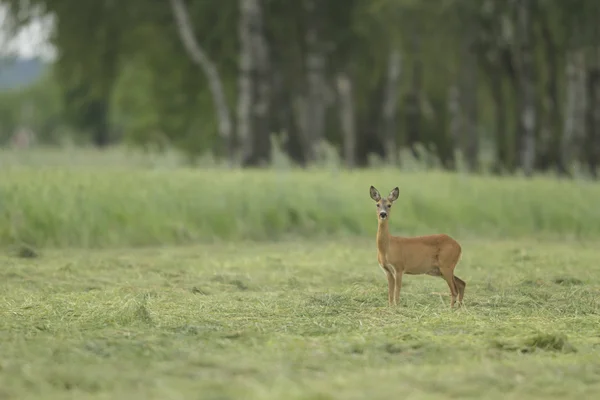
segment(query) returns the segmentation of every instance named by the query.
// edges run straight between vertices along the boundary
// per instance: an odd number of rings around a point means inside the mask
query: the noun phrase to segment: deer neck
[[[388,247],[389,249],[390,236],[388,224],[388,219],[382,220],[380,219],[378,222],[378,228],[376,242],[377,240],[377,247],[378,251],[383,257],[387,257]]]

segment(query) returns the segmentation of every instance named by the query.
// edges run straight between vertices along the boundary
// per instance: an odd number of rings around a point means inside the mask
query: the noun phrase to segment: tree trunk
[[[496,173],[501,173],[507,170],[512,172],[514,168],[514,162],[511,156],[513,153],[514,146],[512,138],[508,133],[506,124],[507,116],[504,91],[500,71],[499,74],[492,78],[491,89],[494,106],[495,118],[496,156]]]
[[[88,113],[94,116],[95,121],[98,121],[93,125],[92,132],[92,137],[94,145],[100,148],[106,148],[111,142],[108,112],[108,101],[103,100],[93,100],[88,107]]]
[[[459,142],[462,148],[468,170],[476,173],[479,169],[479,148],[477,91],[478,89],[478,72],[476,56],[470,49],[470,40],[473,40],[469,37],[463,39],[462,60],[460,72],[460,82],[461,86],[459,93],[462,112],[462,128],[464,131],[464,141]]]
[[[600,162],[600,67],[597,60],[593,59],[593,65],[588,69],[586,82],[587,94],[586,127],[585,148],[584,146],[585,159],[590,173],[596,180],[598,177],[598,169]]]
[[[535,165],[536,145],[536,107],[534,74],[535,74],[533,61],[532,44],[532,20],[531,16],[532,0],[521,0],[518,4],[518,29],[520,44],[520,51],[519,80],[520,88],[519,93],[522,103],[522,108],[520,111],[520,117],[523,130],[523,134],[522,151],[520,155],[522,168],[525,175],[529,177],[533,174]]]
[[[338,93],[338,99],[340,119],[340,124],[343,137],[343,150],[344,160],[347,168],[351,169],[355,167],[356,161],[356,133],[352,82],[346,73],[339,73],[336,80]]]
[[[457,84],[453,84],[448,88],[447,99],[447,106],[449,122],[449,132],[450,140],[455,144],[460,144],[462,141],[463,123],[460,99],[460,92]]]
[[[495,127],[494,131],[496,156],[493,171],[497,174],[502,174],[506,172],[512,172],[514,164],[511,156],[514,146],[511,135],[508,135],[507,128],[507,119],[506,100],[503,85],[503,73],[502,69],[498,64],[499,57],[497,53],[494,49],[492,54],[481,56],[482,67],[489,79],[490,90],[494,108]]]
[[[235,162],[235,151],[232,130],[232,124],[229,107],[227,103],[223,87],[217,67],[209,58],[197,41],[194,35],[188,12],[183,0],[170,0],[172,10],[181,40],[185,49],[192,60],[195,63],[203,70],[207,78],[209,86],[215,105],[217,113],[219,134],[228,151],[229,162],[232,167]]]
[[[450,129],[450,124],[448,123],[448,119],[451,113],[447,104],[451,95],[452,89],[455,85],[451,85],[447,91],[447,95],[446,98],[435,98],[432,105],[433,111],[436,121],[435,136],[430,141],[437,157],[442,166],[446,170],[456,170],[455,146],[454,145],[453,134]]]
[[[240,78],[240,88],[248,89],[250,97],[245,96],[240,100],[246,102],[250,99],[250,104],[241,104],[238,112],[242,111],[242,117],[247,117],[248,107],[250,108],[250,126],[246,130],[242,142],[243,149],[242,166],[247,167],[264,166],[270,164],[271,158],[270,123],[270,105],[271,97],[270,64],[267,40],[264,34],[262,5],[259,0],[240,0],[241,13],[240,24],[240,37],[242,45],[242,52],[249,52],[249,60],[240,60],[250,67],[250,73],[244,78]],[[242,39],[243,34],[249,36]],[[246,81],[250,79],[250,84]]]
[[[397,165],[399,161],[398,147],[397,142],[397,121],[399,80],[401,72],[401,57],[400,53],[397,49],[393,49],[389,55],[387,70],[387,79],[385,97],[383,109],[384,144],[385,148],[386,160],[390,165]]]
[[[506,50],[505,43],[509,40],[505,31],[506,24],[501,23],[505,20],[509,21],[506,17],[500,14],[497,3],[493,0],[487,0],[482,3],[481,16],[478,21],[479,26],[477,30],[478,34],[475,39],[474,46],[477,50],[478,61],[489,83],[493,106],[495,125],[494,131],[495,143],[495,157],[493,169],[494,174],[502,174],[507,171],[512,172],[514,168],[514,148],[513,135],[510,135],[507,129],[507,104],[504,87],[505,75],[513,84],[513,88],[517,87],[513,65],[511,52]]]
[[[524,133],[523,120],[521,116],[523,108],[523,104],[522,88],[520,79],[519,58],[519,48],[515,49],[512,45],[516,42],[519,36],[514,33],[516,29],[512,16],[505,12],[495,6],[493,10],[494,14],[492,18],[497,26],[496,28],[498,37],[494,37],[494,41],[493,50],[491,54],[490,62],[494,64],[492,69],[496,69],[496,65],[501,65],[502,74],[497,76],[493,79],[499,79],[502,75],[507,77],[512,90],[513,99],[509,96],[505,97],[507,104],[514,104],[514,131],[510,131],[506,130],[506,141],[509,142],[511,147],[506,149],[507,168],[512,174],[518,166],[522,167],[522,159],[521,154],[523,153]],[[499,18],[494,15],[499,13]],[[494,4],[493,0],[488,4]]]
[[[544,42],[545,63],[547,70],[545,89],[543,97],[544,113],[544,119],[541,121],[538,160],[537,164],[539,169],[546,170],[554,167],[560,175],[570,175],[561,153],[561,140],[559,131],[561,123],[561,115],[558,103],[558,50],[549,23],[547,15],[540,15],[541,34]]]
[[[279,133],[283,135],[282,145],[283,149],[293,162],[302,167],[305,167],[307,161],[304,149],[303,132],[299,129],[296,116],[292,107],[293,101],[293,94],[290,93],[288,82],[280,66],[275,63],[272,68],[272,104],[276,104],[271,113],[271,132]]]
[[[308,94],[305,106],[305,126],[309,147],[307,154],[311,161],[315,161],[320,158],[319,154],[320,147],[323,139],[325,126],[325,99],[324,92],[326,83],[325,76],[325,57],[320,36],[321,17],[317,5],[320,0],[304,0],[304,4],[307,18],[307,26],[305,34],[306,54],[306,73]]]
[[[521,116],[523,108],[523,98],[521,94],[522,88],[521,88],[515,60],[516,56],[510,49],[502,48],[500,52],[505,75],[508,77],[509,83],[511,87],[511,91],[507,97],[507,103],[510,104],[513,99],[514,127],[512,134],[507,130],[507,136],[510,137],[510,143],[511,147],[507,150],[508,170],[514,172],[518,167],[522,167],[522,157],[520,156],[523,152],[524,134],[523,120]],[[512,92],[513,98],[509,97]]]
[[[381,140],[381,110],[383,106],[382,101],[384,97],[386,82],[385,78],[380,78],[372,88],[368,90],[364,95],[366,99],[366,109],[360,115],[356,115],[358,121],[356,159],[357,166],[363,167],[367,167],[369,154],[373,153],[382,158],[385,157],[384,145]]]
[[[248,153],[247,146],[251,146],[252,142],[252,102],[255,90],[253,78],[253,73],[255,64],[253,51],[252,34],[252,2],[245,0],[239,0],[240,14],[238,26],[238,31],[240,46],[238,76],[237,115],[237,121],[236,126],[237,132],[236,139],[241,148],[242,158]]]
[[[585,59],[583,51],[579,50],[568,51],[566,58],[566,96],[565,113],[562,137],[560,141],[561,153],[561,159],[565,166],[570,165],[574,158],[578,158],[581,153],[574,149],[583,149],[584,138],[585,134],[585,115],[587,106],[586,102],[585,75]]]
[[[419,33],[414,32],[411,48],[412,68],[412,76],[411,87],[405,98],[405,103],[407,131],[407,141],[413,155],[416,159],[420,159],[420,156],[416,149],[416,144],[422,142],[421,133],[421,119],[422,115],[421,111],[422,85],[423,64],[421,58],[421,46]]]

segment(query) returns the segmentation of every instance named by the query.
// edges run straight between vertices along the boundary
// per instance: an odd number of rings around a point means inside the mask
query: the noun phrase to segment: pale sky
[[[15,37],[9,37],[5,27],[6,9],[0,5],[0,54],[15,53],[20,57],[29,58],[36,56],[40,56],[45,60],[50,61],[54,59],[56,55],[55,49],[48,42],[48,38],[52,28],[53,19],[50,17],[46,17],[38,19],[21,29]]]

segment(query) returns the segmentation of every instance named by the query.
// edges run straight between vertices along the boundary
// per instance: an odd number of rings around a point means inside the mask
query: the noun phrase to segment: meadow
[[[530,180],[379,168],[367,171],[311,170],[231,171],[221,168],[185,168],[172,161],[161,163],[112,153],[59,155],[3,154],[0,163],[0,399],[185,399],[378,399],[507,398],[512,399],[596,397],[600,394],[600,249],[597,245],[600,234],[600,186],[592,182],[558,180],[540,177]],[[387,307],[387,280],[377,265],[375,243],[376,217],[367,189],[372,183],[384,193],[399,185],[401,193],[390,222],[392,233],[406,235],[446,232],[461,242],[464,253],[455,273],[467,282],[464,308],[450,310],[448,285],[441,279],[422,275],[404,278],[399,307]]]

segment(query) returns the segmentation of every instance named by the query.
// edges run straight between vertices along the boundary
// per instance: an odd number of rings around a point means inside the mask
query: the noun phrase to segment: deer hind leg
[[[441,274],[444,279],[447,282],[451,292],[451,307],[454,307],[458,293],[458,291],[454,281],[453,272],[451,269],[440,269]]]
[[[466,285],[462,280],[454,275],[454,270],[460,258],[461,252],[461,247],[457,244],[451,244],[440,249],[437,260],[442,277],[446,280],[450,289],[452,298],[451,307],[454,307],[457,296],[461,296],[459,302],[462,301],[462,297],[464,294],[464,288]]]
[[[454,276],[454,281],[458,291],[458,301],[459,305],[462,305],[463,301],[464,293],[466,285],[466,283],[461,279],[455,275]]]
[[[459,305],[461,305],[463,300],[466,283],[461,279],[455,275],[453,276],[454,284],[458,293],[458,301]],[[427,273],[428,275],[437,277],[441,277],[445,279],[446,281],[448,280],[444,277],[439,268],[435,268],[428,272]],[[452,287],[451,290],[452,292]]]

